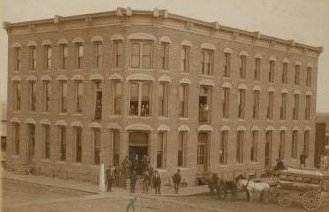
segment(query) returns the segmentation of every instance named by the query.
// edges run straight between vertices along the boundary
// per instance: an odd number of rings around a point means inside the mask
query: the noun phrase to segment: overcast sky
[[[133,9],[138,9],[151,10],[156,7],[160,9],[168,9],[170,13],[173,13],[207,21],[217,21],[222,25],[234,27],[251,31],[259,31],[263,34],[274,36],[286,39],[294,39],[295,41],[317,46],[323,46],[324,50],[319,59],[318,79],[317,108],[317,112],[329,112],[329,18],[329,0],[156,0],[141,0],[139,1],[127,0],[25,0],[1,0],[1,21],[15,22],[38,19],[51,18],[55,15],[59,15],[64,16],[96,12],[114,10],[118,7],[125,7],[129,6]],[[1,99],[6,100],[7,66],[7,36],[5,31],[1,29],[0,34],[0,53],[1,57],[0,66]]]

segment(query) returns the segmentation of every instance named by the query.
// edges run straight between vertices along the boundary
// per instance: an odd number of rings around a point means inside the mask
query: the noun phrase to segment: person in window
[[[175,193],[178,193],[180,184],[181,182],[181,177],[180,170],[179,168],[175,174],[174,174],[172,178],[173,180]]]
[[[303,152],[300,156],[300,167],[302,167],[302,165],[305,169],[306,165],[306,160],[307,156],[304,151]]]

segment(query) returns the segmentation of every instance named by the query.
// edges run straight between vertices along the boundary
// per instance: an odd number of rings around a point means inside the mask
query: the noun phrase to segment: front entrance
[[[131,160],[136,158],[136,156],[140,159],[145,155],[149,155],[148,153],[148,149],[149,133],[145,132],[130,132],[129,135],[129,159]]]
[[[197,155],[197,172],[201,174],[209,171],[209,147],[210,133],[206,132],[200,132],[198,136]]]

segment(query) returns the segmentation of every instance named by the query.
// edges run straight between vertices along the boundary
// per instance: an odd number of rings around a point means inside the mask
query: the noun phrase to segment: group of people
[[[148,193],[151,187],[153,187],[156,194],[161,194],[161,177],[158,170],[154,170],[150,163],[149,157],[145,155],[140,159],[137,154],[133,160],[129,160],[128,156],[124,159],[121,165],[114,168],[114,171],[110,166],[106,171],[106,177],[107,191],[111,192],[113,185],[121,187],[126,187],[126,180],[129,179],[130,181],[130,192],[135,194],[136,185],[138,178],[142,178],[143,182],[143,193]],[[177,194],[179,190],[179,186],[181,182],[181,176],[179,168],[176,173],[172,177],[174,185],[174,190]]]

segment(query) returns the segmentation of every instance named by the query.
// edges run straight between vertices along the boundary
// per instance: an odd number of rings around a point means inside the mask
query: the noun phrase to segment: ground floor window
[[[94,164],[100,164],[100,129],[96,128],[92,128],[92,132],[93,146],[94,160]]]
[[[291,153],[291,158],[296,159],[297,159],[297,145],[298,135],[298,131],[296,130],[295,129],[292,133],[292,138]]]
[[[178,160],[177,165],[181,167],[185,167],[186,165],[186,153],[187,137],[187,131],[181,131],[179,132],[178,149]]]
[[[236,162],[239,163],[243,163],[243,151],[244,135],[244,131],[240,130],[237,131],[237,135],[236,152]]]
[[[285,142],[286,132],[285,130],[281,130],[280,133],[280,137],[279,152],[279,160],[284,160],[285,148]]]
[[[304,139],[303,154],[304,152],[307,157],[309,154],[309,147],[310,131],[308,130],[307,129],[304,133]]]
[[[6,143],[7,145],[6,140],[6,136],[1,136],[1,150],[2,152],[6,152]]]
[[[43,131],[44,147],[44,158],[49,159],[50,157],[50,126],[48,125],[43,125]]]
[[[120,161],[120,137],[119,130],[113,130],[112,133],[113,150],[113,155],[112,153],[113,157],[113,163],[112,161],[113,166],[118,166],[120,162],[119,159]]]
[[[33,124],[28,124],[28,132],[29,148],[29,156],[32,157],[34,156],[35,150],[35,125]]]
[[[220,144],[220,164],[227,164],[228,150],[228,131],[221,131]]]
[[[20,151],[20,125],[18,123],[14,123],[16,124],[13,124],[13,128],[14,142],[14,153],[18,155]]]
[[[259,135],[259,131],[255,130],[253,131],[252,132],[251,150],[250,159],[252,162],[257,162],[258,146]]]
[[[197,154],[197,158],[198,172],[207,172],[208,170],[209,161],[208,160],[209,137],[210,137],[208,132],[200,132],[198,136]]]
[[[82,128],[77,126],[78,127],[74,127],[74,131],[75,145],[75,161],[79,163],[80,162],[82,161]]]
[[[161,131],[158,133],[158,137],[157,154],[157,168],[165,168],[166,166],[166,149],[167,137],[167,133],[165,131]]]
[[[66,126],[59,126],[60,140],[60,160],[64,161],[65,159],[66,161]]]

